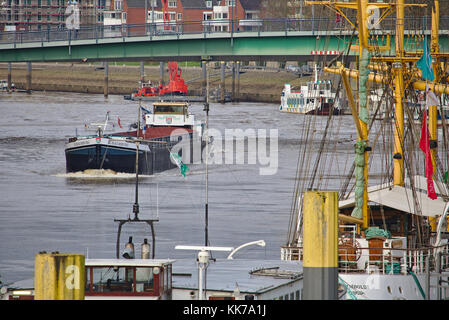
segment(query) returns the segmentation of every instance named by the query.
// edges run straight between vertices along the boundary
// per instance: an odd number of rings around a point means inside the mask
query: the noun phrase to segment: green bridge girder
[[[182,61],[207,59],[224,61],[239,60],[300,60],[310,56],[312,50],[326,50],[341,51],[346,50],[349,36],[336,36],[314,35],[310,32],[265,32],[261,34],[254,32],[246,32],[232,35],[228,34],[205,34],[190,35],[149,37],[130,37],[102,39],[42,42],[7,44],[0,44],[0,62],[52,62],[75,61],[114,61],[127,60]]]
[[[145,60],[152,61],[198,61],[202,59],[208,59],[214,61],[252,61],[257,60],[274,61],[311,60],[311,51],[338,51],[347,52],[351,36],[349,32],[345,34],[337,31],[331,32],[302,32],[296,31],[282,32],[243,32],[234,34],[226,33],[194,34],[158,36],[107,38],[83,40],[19,43],[0,44],[0,62],[53,62],[76,61],[140,61]],[[405,42],[406,50],[415,51],[422,48],[422,44],[409,41],[406,35]],[[441,52],[449,52],[448,37],[440,37]],[[385,55],[394,55],[394,39],[391,39],[391,52],[384,52]],[[349,55],[353,58],[358,52],[349,51]],[[379,39],[379,45],[383,45],[383,40]]]

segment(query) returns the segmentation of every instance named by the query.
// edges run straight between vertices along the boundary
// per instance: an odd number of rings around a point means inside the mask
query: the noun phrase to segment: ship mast
[[[394,143],[393,166],[393,184],[397,186],[404,186],[404,107],[405,95],[404,74],[410,71],[408,64],[419,59],[404,51],[404,30],[405,6],[426,7],[426,4],[405,4],[405,0],[398,0],[394,3],[371,3],[366,0],[359,0],[351,2],[327,1],[309,1],[305,3],[313,5],[317,4],[324,5],[339,14],[358,30],[359,38],[358,46],[359,54],[359,71],[355,72],[344,68],[325,68],[325,71],[341,74],[353,115],[359,137],[356,147],[356,163],[360,167],[356,171],[356,207],[353,212],[352,216],[360,219],[359,224],[364,228],[368,227],[369,220],[368,199],[367,195],[368,173],[367,161],[369,152],[367,127],[368,121],[368,113],[366,108],[367,90],[367,82],[376,82],[386,84],[388,79],[383,75],[370,73],[368,69],[372,52],[386,51],[390,49],[389,35],[387,35],[387,46],[371,45],[369,41],[371,29],[394,10],[396,11],[395,50],[395,57],[377,56],[374,60],[391,64],[392,70],[394,97]],[[435,60],[433,64],[434,75],[441,74],[439,57],[444,55],[439,52],[438,35],[439,3],[435,0],[432,13],[431,52]],[[429,125],[430,139],[436,141],[437,137],[436,126],[437,106],[429,106]],[[348,76],[357,79],[359,84],[359,97],[357,106],[350,90]],[[434,82],[427,85],[436,93],[449,93],[448,88],[438,83],[437,76]],[[344,8],[357,10],[357,22],[355,26],[342,10]],[[426,90],[427,82],[420,79],[415,79],[411,84],[414,88],[422,91]],[[383,10],[375,23],[367,21],[373,16],[374,10],[379,10]],[[432,161],[435,169],[437,156],[436,148],[432,148]],[[363,166],[363,178],[361,176]]]

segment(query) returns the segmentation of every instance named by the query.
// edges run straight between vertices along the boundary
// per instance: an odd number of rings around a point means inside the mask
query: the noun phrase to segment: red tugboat
[[[142,83],[140,88],[136,94],[135,92],[134,97],[164,96],[167,95],[176,95],[187,96],[188,88],[181,76],[182,71],[178,67],[177,62],[172,61],[168,62],[169,76],[170,80],[167,86],[160,84],[156,87],[152,85],[151,81],[147,83]],[[168,11],[168,0],[161,0],[162,4],[164,25],[164,30],[170,30],[170,15]]]
[[[187,96],[188,91],[188,87],[185,83],[181,76],[182,72],[178,66],[176,62],[168,62],[169,76],[170,80],[167,86],[163,86],[161,83],[159,86],[152,86],[151,82],[146,83],[142,83],[141,87],[138,92],[134,94],[134,97],[164,96],[167,95],[178,95]]]

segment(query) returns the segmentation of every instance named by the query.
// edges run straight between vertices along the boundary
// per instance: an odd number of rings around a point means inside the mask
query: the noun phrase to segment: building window
[[[177,1],[168,1],[168,7],[171,8],[176,8],[177,6]]]
[[[208,8],[212,8],[212,1],[206,1],[206,7]]]
[[[178,13],[177,16],[177,20],[182,20],[182,13]]]
[[[226,0],[226,6],[235,6],[236,4],[236,0]]]
[[[117,11],[122,11],[123,7],[123,2],[120,0],[115,0],[114,3],[114,10]]]

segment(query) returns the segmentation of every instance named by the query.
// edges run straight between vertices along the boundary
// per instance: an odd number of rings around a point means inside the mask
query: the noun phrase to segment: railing
[[[96,40],[114,38],[137,37],[148,37],[152,40],[154,36],[161,38],[172,36],[200,34],[206,38],[212,34],[222,33],[227,34],[231,37],[243,32],[249,32],[259,36],[266,32],[283,32],[287,35],[292,32],[309,32],[313,35],[320,32],[335,32],[352,31],[352,26],[345,20],[337,21],[333,18],[323,18],[309,19],[268,19],[222,20],[182,21],[162,23],[103,25],[93,25],[83,26],[78,30],[68,30],[62,25],[55,28],[42,31],[0,31],[0,44],[13,44],[39,42],[85,40]],[[408,34],[421,34],[423,30],[430,30],[431,19],[422,17],[407,17],[404,21],[404,27]],[[388,33],[395,34],[396,18],[385,18],[374,32],[384,34]],[[449,16],[442,16],[439,21],[440,30],[449,30]]]
[[[339,264],[338,268],[340,273],[359,273],[364,272],[368,273],[377,272],[384,274],[406,274],[411,271],[416,274],[426,274],[430,270],[440,272],[449,269],[449,245],[445,245],[437,247],[414,249],[363,247],[352,247],[339,245]],[[281,260],[302,260],[303,254],[303,247],[293,247],[283,246],[281,249]]]

